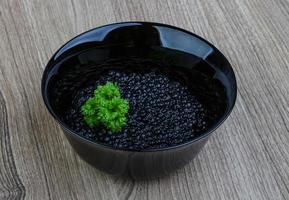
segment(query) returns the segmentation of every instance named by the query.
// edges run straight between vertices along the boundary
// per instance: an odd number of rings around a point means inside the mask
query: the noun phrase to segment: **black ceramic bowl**
[[[195,157],[204,145],[210,136],[226,119],[230,113],[234,105],[236,99],[237,87],[234,73],[229,63],[222,53],[211,44],[205,40],[194,34],[173,26],[155,23],[141,22],[123,22],[99,27],[84,33],[72,39],[63,46],[53,55],[45,69],[42,80],[42,93],[45,104],[52,115],[62,127],[67,138],[74,149],[83,159],[98,169],[114,175],[123,175],[135,178],[143,178],[163,176],[183,166]],[[81,81],[74,85],[73,80],[77,76],[81,77],[81,68],[74,72],[70,70],[74,66],[80,64],[93,64],[95,67],[94,71],[102,70],[105,62],[112,60],[116,60],[121,58],[123,62],[130,62],[131,58],[142,60],[149,60],[158,63],[162,63],[164,67],[168,65],[173,65],[176,70],[180,69],[185,74],[190,74],[196,71],[205,76],[195,76],[195,84],[202,83],[202,77],[208,77],[212,79],[224,88],[226,96],[225,108],[223,113],[206,131],[199,134],[192,140],[182,144],[166,148],[137,151],[118,149],[91,141],[80,136],[61,120],[60,113],[54,107],[55,101],[61,101],[65,102],[69,101],[69,95],[63,95],[60,100],[51,95],[56,78],[59,73],[68,73],[66,79],[72,78],[64,81],[64,88],[76,89],[81,86]],[[83,77],[83,82],[87,81],[87,77]],[[137,63],[135,67],[142,68]],[[189,78],[184,75],[184,79]]]

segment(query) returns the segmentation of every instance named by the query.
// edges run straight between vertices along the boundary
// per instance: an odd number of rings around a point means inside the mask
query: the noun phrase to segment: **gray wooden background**
[[[225,199],[289,199],[289,0],[283,0],[123,0],[0,0],[0,199],[89,199],[129,200],[150,199],[210,199],[214,200]],[[104,24],[130,20],[152,21],[172,24],[196,33],[212,42],[228,57],[236,73],[239,88],[238,97],[234,111],[224,125],[219,129],[196,159],[184,168],[165,178],[148,181],[135,181],[115,178],[98,171],[81,160],[70,147],[59,127],[45,109],[40,92],[40,81],[43,70],[50,56],[65,42],[72,37],[84,31]]]

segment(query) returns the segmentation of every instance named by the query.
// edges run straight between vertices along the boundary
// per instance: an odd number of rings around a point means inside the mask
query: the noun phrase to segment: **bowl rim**
[[[133,152],[139,152],[143,153],[148,152],[153,152],[166,151],[184,147],[190,145],[208,137],[218,129],[230,115],[235,105],[237,97],[237,86],[236,77],[233,69],[230,63],[221,51],[220,51],[212,44],[203,38],[189,31],[175,26],[162,23],[155,22],[141,21],[125,21],[121,22],[117,22],[96,27],[81,33],[77,35],[65,43],[55,52],[46,65],[42,75],[41,84],[41,91],[43,100],[45,105],[49,112],[65,131],[85,143],[101,148],[109,149],[114,151]],[[220,119],[210,128],[204,132],[192,139],[186,142],[180,144],[162,148],[138,150],[121,148],[117,148],[109,145],[98,143],[81,136],[75,131],[71,129],[68,125],[59,118],[50,105],[50,103],[47,96],[47,92],[45,88],[45,80],[46,82],[45,76],[48,70],[48,67],[55,57],[63,47],[73,40],[85,34],[100,28],[117,25],[123,24],[124,25],[135,24],[144,25],[161,26],[166,27],[183,32],[188,33],[188,34],[201,40],[207,44],[211,47],[220,55],[224,58],[228,65],[228,67],[232,73],[232,80],[235,87],[233,91],[234,94],[231,106],[227,109]]]

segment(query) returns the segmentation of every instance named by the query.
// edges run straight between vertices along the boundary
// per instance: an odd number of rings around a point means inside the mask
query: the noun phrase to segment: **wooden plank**
[[[210,1],[184,0],[175,1],[123,0],[98,1],[92,0],[84,1],[78,0],[62,1],[52,0],[48,1],[32,0],[1,0],[0,5],[0,157],[0,199],[64,199],[214,199],[289,199],[289,88],[289,2],[285,0],[214,0]],[[236,73],[238,84],[238,97],[235,109],[230,117],[222,127],[216,131],[204,149],[192,163],[168,177],[154,180],[138,181],[112,177],[102,173],[83,162],[73,151],[66,140],[59,127],[48,113],[43,104],[40,91],[40,81],[43,70],[50,56],[66,41],[77,34],[94,27],[109,23],[129,20],[154,21],[176,25],[201,35],[216,45],[229,59]]]

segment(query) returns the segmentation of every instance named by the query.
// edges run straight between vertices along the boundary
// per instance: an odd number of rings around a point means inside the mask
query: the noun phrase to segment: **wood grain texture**
[[[0,0],[0,7],[0,199],[106,199],[115,200],[174,199],[289,199],[289,46],[289,0],[212,0],[208,1],[186,0],[175,1],[171,0],[103,0],[69,0],[65,1],[53,0],[46,1],[34,0]],[[43,70],[52,53],[70,38],[84,31],[104,24],[129,20],[154,21],[175,25],[191,31],[207,39],[217,46],[229,59],[236,73],[238,84],[238,97],[234,111],[222,127],[217,130],[206,146],[193,162],[166,178],[147,181],[134,181],[111,177],[98,171],[81,160],[72,150],[59,127],[48,113],[43,104],[40,91],[40,81]]]

